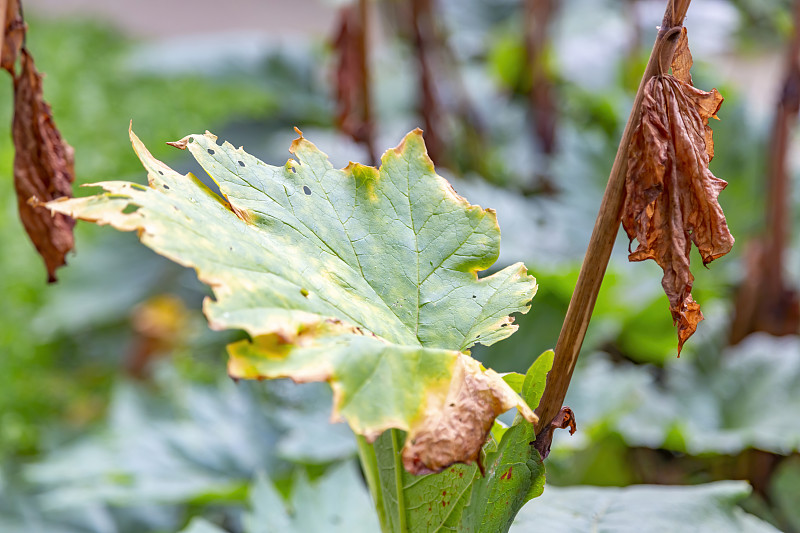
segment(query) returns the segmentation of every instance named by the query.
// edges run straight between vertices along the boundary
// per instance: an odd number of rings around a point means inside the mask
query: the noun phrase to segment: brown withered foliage
[[[453,375],[450,390],[444,403],[428,411],[421,424],[410,433],[401,454],[404,467],[411,474],[422,475],[440,472],[456,463],[472,463],[478,461],[479,469],[484,470],[479,460],[481,449],[487,438],[495,418],[507,410],[514,400],[504,395],[496,386],[497,374],[489,374],[481,372],[477,363],[461,357]]]
[[[336,122],[340,131],[349,136],[355,141],[364,145],[368,152],[372,164],[377,164],[377,153],[374,147],[374,127],[371,115],[371,97],[369,87],[369,70],[366,39],[367,13],[366,4],[363,0],[359,2],[344,6],[340,10],[336,33],[332,43],[336,57],[335,80]]]
[[[0,27],[3,31],[3,42],[1,43],[2,54],[0,54],[0,68],[4,69],[13,74],[14,66],[23,45],[25,33],[25,26],[17,0],[9,0],[5,5],[6,9],[4,13],[0,13]],[[0,4],[0,9],[2,9],[2,4]]]
[[[631,241],[635,238],[640,245],[628,256],[631,261],[654,260],[663,268],[662,286],[670,302],[670,310],[678,330],[678,355],[684,343],[694,332],[703,315],[691,294],[694,278],[690,270],[689,255],[692,241],[699,249],[704,265],[729,252],[734,241],[717,198],[727,183],[713,175],[707,167],[714,154],[712,133],[707,121],[715,116],[724,98],[714,89],[708,93],[692,87],[689,72],[691,60],[684,28],[672,61],[673,75],[655,75],[647,81],[638,124],[634,132],[629,149],[625,200],[623,208],[622,223]]]
[[[45,263],[50,283],[56,281],[55,270],[66,263],[65,256],[74,247],[73,230],[74,220],[62,214],[51,215],[48,210],[39,207],[39,203],[71,195],[71,184],[74,180],[73,150],[62,138],[53,121],[51,107],[43,100],[42,77],[37,71],[32,57],[24,45],[25,26],[18,3],[12,0],[8,5],[15,10],[7,16],[4,31],[2,67],[13,76],[14,90],[14,114],[12,132],[15,148],[14,171],[14,181],[20,216],[25,229]],[[21,71],[16,72],[17,60]]]
[[[537,434],[536,439],[532,444],[539,453],[542,459],[546,459],[548,457],[551,447],[554,432],[558,429],[569,429],[570,435],[573,435],[577,429],[577,425],[574,413],[569,407],[563,406],[557,415],[552,419],[550,423],[546,426]]]

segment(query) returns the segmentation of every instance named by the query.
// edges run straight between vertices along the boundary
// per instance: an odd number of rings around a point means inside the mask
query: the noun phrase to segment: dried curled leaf
[[[15,109],[12,129],[15,149],[14,170],[14,180],[20,216],[25,229],[45,263],[50,283],[56,280],[55,270],[66,263],[65,257],[74,245],[73,232],[74,220],[65,214],[51,215],[46,209],[38,208],[38,202],[71,196],[71,184],[74,180],[73,159],[73,150],[62,138],[53,121],[50,107],[43,99],[41,75],[37,72],[31,55],[23,48],[20,54],[21,69],[19,74],[14,80],[14,101]]]
[[[336,124],[341,131],[350,136],[357,142],[365,142],[369,136],[370,123],[364,111],[364,100],[370,96],[364,93],[368,78],[364,36],[365,29],[357,4],[344,5],[340,10],[336,35],[332,43],[336,54],[337,62],[335,73]]]
[[[548,425],[544,427],[536,437],[534,444],[535,448],[539,453],[543,460],[548,457],[550,450],[554,433],[558,429],[569,429],[570,435],[573,435],[577,430],[577,425],[574,413],[568,406],[563,406],[555,417],[551,421]]]
[[[674,52],[672,63],[672,76],[679,80],[693,86],[690,70],[693,65],[693,59],[688,44],[688,36],[685,26],[681,31],[676,48]]]
[[[692,241],[697,247],[705,264],[729,252],[734,242],[717,198],[727,183],[713,175],[708,168],[713,152],[712,130],[708,127],[708,118],[715,117],[724,98],[714,89],[709,92],[702,91],[672,76],[662,75],[650,78],[645,85],[640,122],[635,129],[630,145],[622,223],[631,241],[635,238],[640,245],[628,256],[631,261],[653,259],[663,268],[662,286],[670,301],[670,309],[678,331],[678,354],[687,338],[692,335],[703,316],[691,293],[694,278],[690,271],[689,253]],[[686,79],[690,79],[688,72],[691,62],[688,46],[679,42],[672,71]]]
[[[0,11],[5,7],[5,12],[0,14],[0,30],[2,30],[2,37],[3,42],[1,47],[2,53],[0,56],[0,68],[6,70],[13,75],[14,73],[14,66],[22,48],[26,29],[24,21],[21,15],[18,0],[8,0],[8,3],[0,3]]]

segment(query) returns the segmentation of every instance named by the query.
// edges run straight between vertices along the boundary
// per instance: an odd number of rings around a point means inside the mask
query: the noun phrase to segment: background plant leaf
[[[750,488],[746,482],[728,481],[688,487],[670,487],[641,485],[624,488],[580,487],[565,488],[548,486],[543,495],[524,507],[511,529],[512,533],[535,530],[583,533],[587,531],[600,531],[615,533],[646,531],[654,533],[672,533],[676,531],[733,531],[745,533],[773,533],[779,531],[769,524],[747,514],[736,505],[750,493]]]
[[[800,342],[797,336],[778,338],[763,334],[753,334],[738,345],[694,361],[670,361],[661,372],[649,365],[613,364],[605,354],[590,354],[575,372],[576,386],[569,391],[566,402],[581,414],[582,431],[564,445],[572,447],[590,445],[583,438],[599,431],[611,431],[622,436],[627,446],[663,447],[695,455],[707,453],[736,454],[750,447],[784,455],[800,450],[800,425],[796,418],[786,415],[800,408],[800,392],[794,385],[800,377]]]

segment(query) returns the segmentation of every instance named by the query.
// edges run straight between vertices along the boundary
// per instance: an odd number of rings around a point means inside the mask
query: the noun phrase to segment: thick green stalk
[[[397,498],[399,531],[396,533],[404,533],[408,532],[405,504],[405,497],[403,483],[403,473],[404,469],[401,458],[401,453],[402,445],[398,443],[399,430],[390,430],[394,460],[394,470],[395,486]]]
[[[386,515],[380,481],[377,460],[374,447],[368,443],[363,436],[357,435],[358,454],[366,480],[375,504],[382,532],[387,533],[391,533],[391,525]]]

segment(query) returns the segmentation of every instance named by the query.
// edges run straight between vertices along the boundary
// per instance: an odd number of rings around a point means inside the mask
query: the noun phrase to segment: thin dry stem
[[[548,376],[545,391],[536,412],[539,417],[537,432],[548,426],[551,420],[558,415],[563,403],[586,332],[621,221],[621,211],[624,199],[624,188],[627,169],[627,154],[634,128],[639,116],[644,84],[650,77],[663,73],[661,66],[670,64],[671,54],[675,46],[678,33],[674,28],[680,28],[691,0],[670,0],[640,85],[614,161],[599,212],[582,266],[556,346],[554,365]]]
[[[8,0],[0,0],[0,57],[2,57],[5,41],[5,30],[6,26],[7,18],[6,18],[9,5],[8,4]]]

